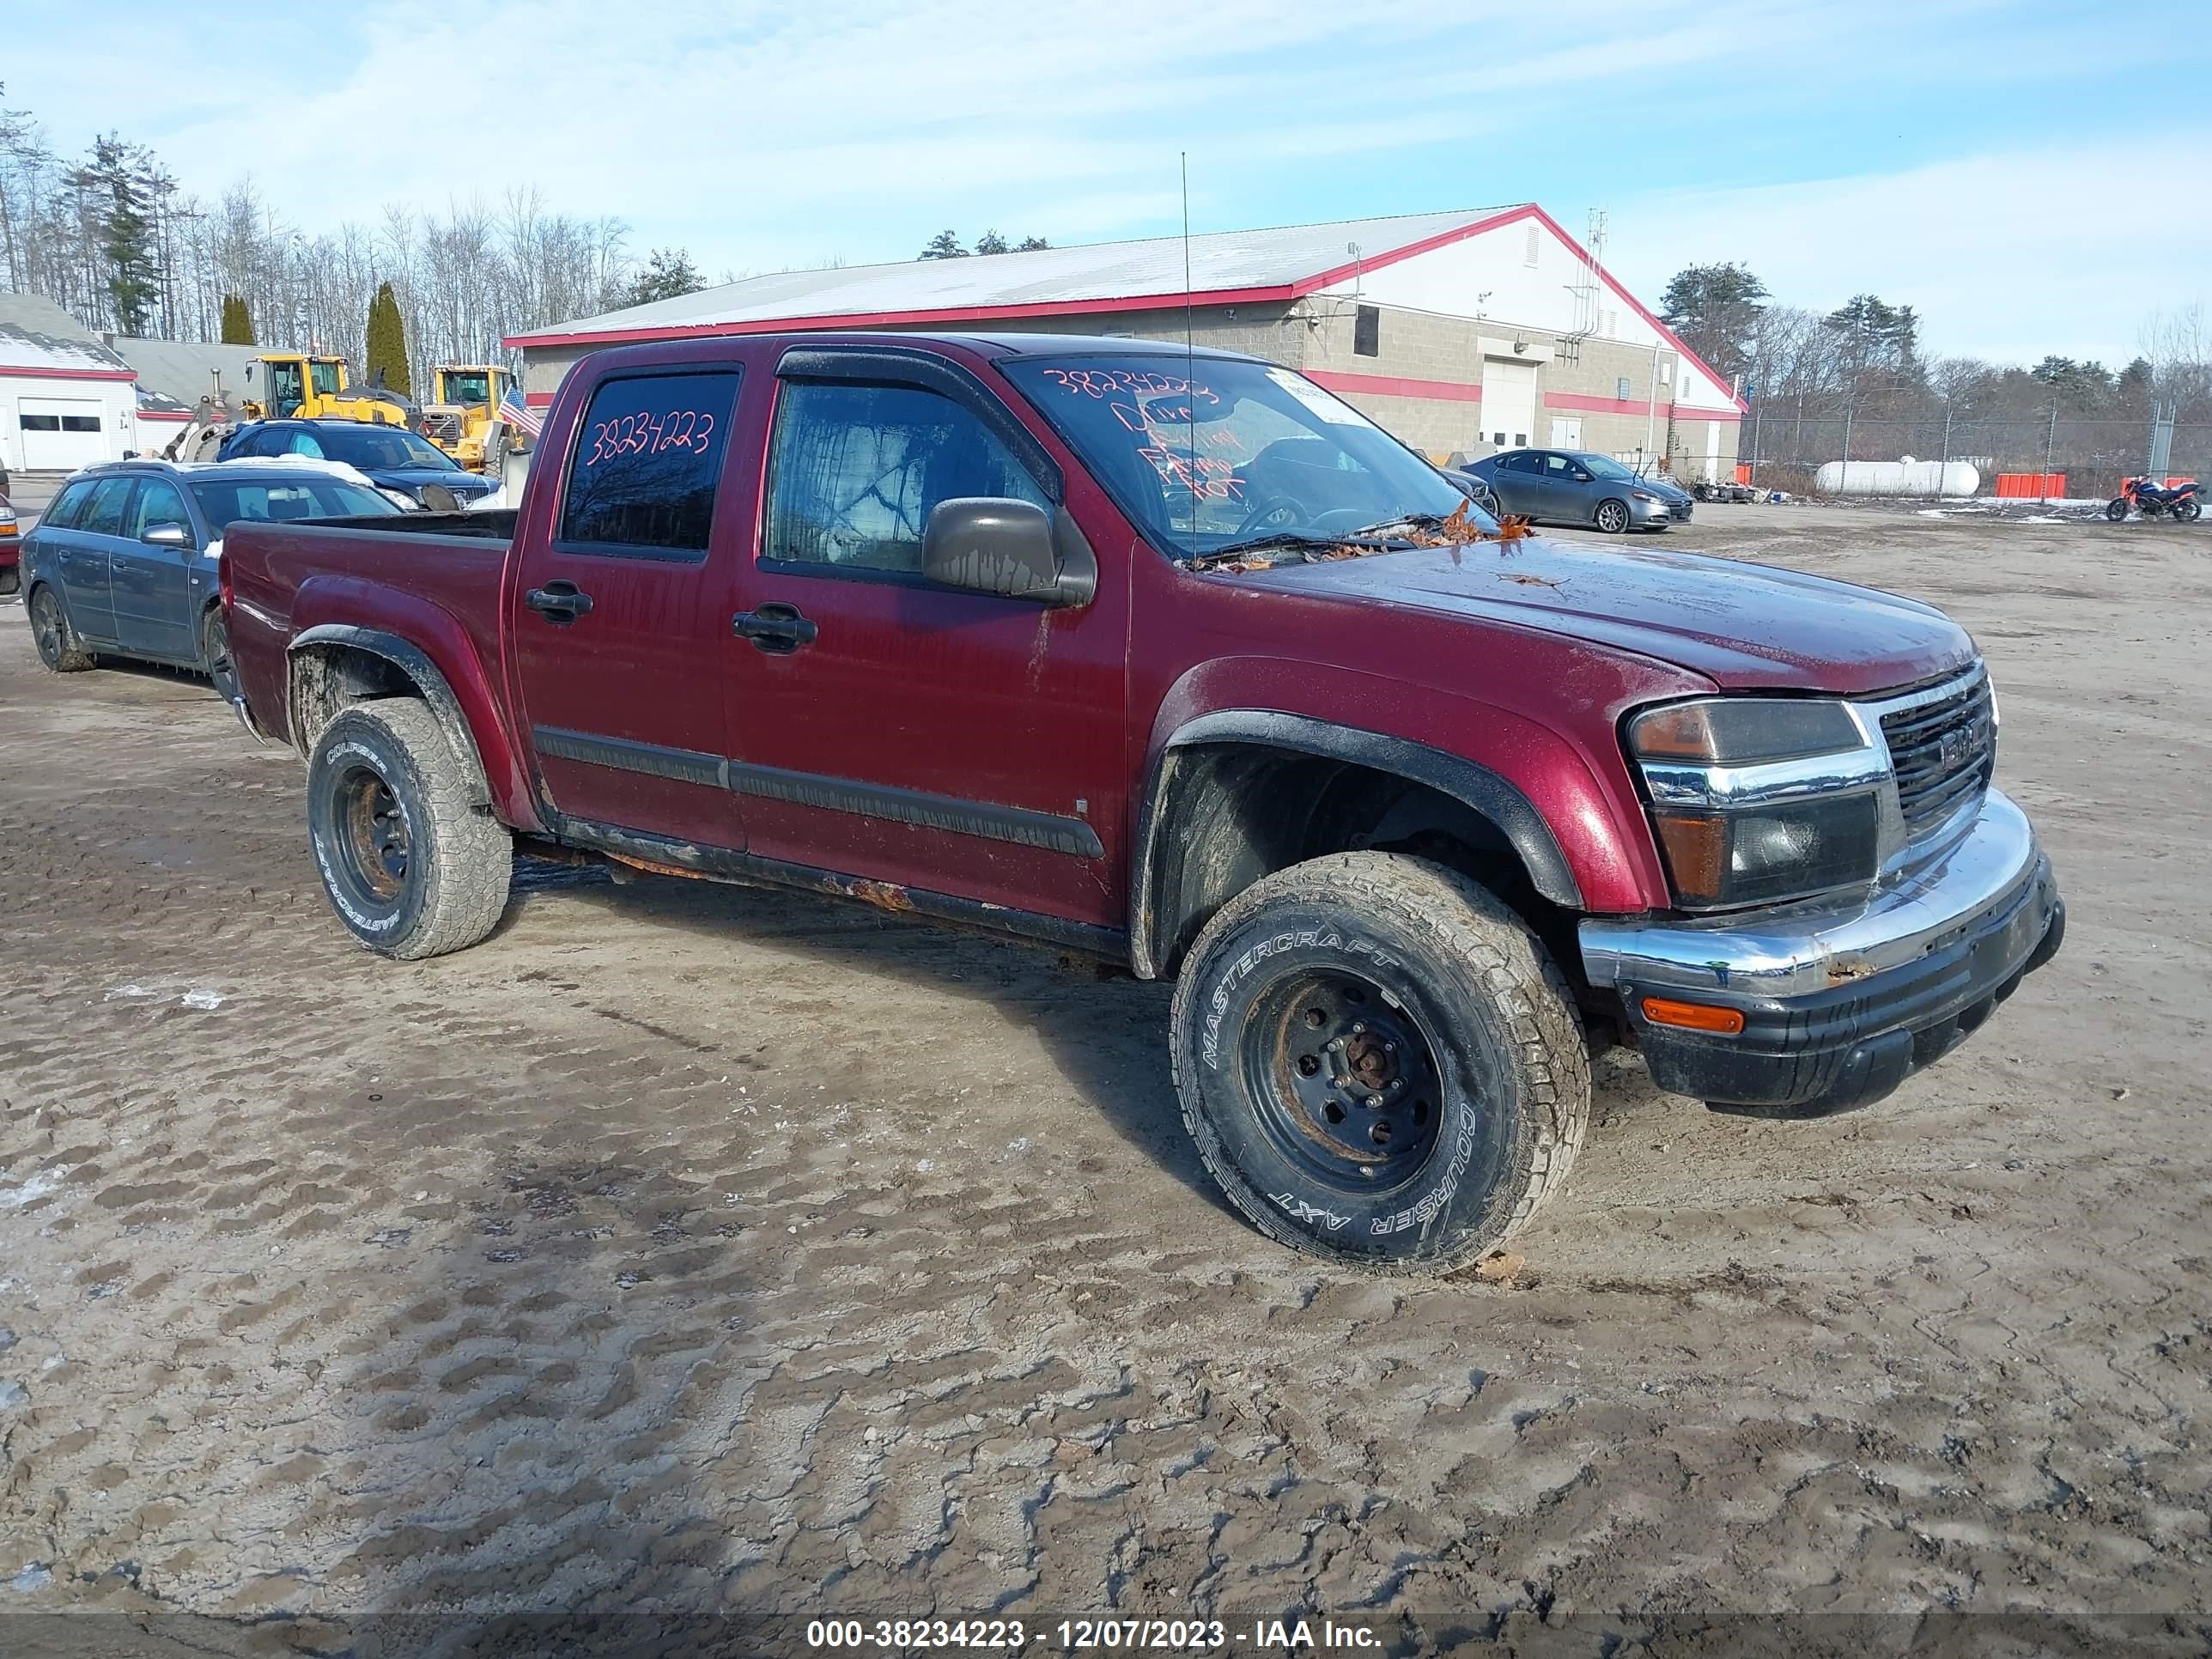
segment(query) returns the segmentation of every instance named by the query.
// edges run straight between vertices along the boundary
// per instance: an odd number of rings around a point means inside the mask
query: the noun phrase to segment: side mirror
[[[1587,483],[1594,481],[1594,475],[1585,470],[1577,469],[1572,475],[1575,482]]]
[[[173,522],[161,522],[149,526],[143,534],[142,540],[146,544],[165,547],[190,548],[194,544],[192,536],[187,526]]]
[[[1060,606],[1079,606],[1089,603],[1097,590],[1097,568],[1095,554],[1064,507],[1051,513],[1032,503],[1012,498],[964,497],[943,501],[931,512],[922,538],[922,573],[928,580],[946,586]]]

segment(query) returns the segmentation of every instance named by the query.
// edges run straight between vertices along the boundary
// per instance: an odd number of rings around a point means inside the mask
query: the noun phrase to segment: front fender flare
[[[1549,902],[1576,912],[1586,908],[1576,876],[1548,823],[1519,788],[1488,768],[1417,741],[1297,714],[1261,709],[1226,709],[1200,715],[1174,730],[1155,757],[1140,816],[1130,891],[1130,945],[1133,970],[1142,978],[1158,977],[1164,967],[1158,928],[1157,884],[1174,827],[1163,807],[1168,763],[1177,750],[1200,744],[1242,744],[1343,761],[1409,779],[1459,801],[1497,829],[1520,857],[1537,892]]]

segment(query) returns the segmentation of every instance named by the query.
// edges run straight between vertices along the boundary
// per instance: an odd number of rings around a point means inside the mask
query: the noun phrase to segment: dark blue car
[[[22,576],[34,644],[45,666],[60,673],[91,668],[100,657],[141,659],[205,672],[227,701],[236,695],[218,592],[225,527],[235,522],[397,515],[403,511],[382,494],[323,469],[288,463],[264,465],[179,464],[141,460],[87,468],[65,483],[22,544]]]
[[[244,426],[224,444],[219,454],[222,461],[298,455],[340,462],[353,467],[380,488],[395,491],[422,506],[435,508],[463,507],[497,489],[497,482],[465,471],[434,444],[403,427],[358,422],[321,420],[271,420]],[[450,501],[424,492],[434,489],[449,493]]]

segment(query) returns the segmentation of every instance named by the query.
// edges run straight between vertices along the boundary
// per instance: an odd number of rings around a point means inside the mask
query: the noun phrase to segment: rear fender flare
[[[1569,911],[1585,908],[1580,884],[1544,817],[1516,786],[1484,765],[1413,740],[1297,714],[1258,709],[1227,709],[1200,716],[1175,729],[1155,756],[1141,811],[1130,889],[1132,962],[1139,977],[1158,977],[1172,944],[1163,937],[1158,885],[1182,813],[1170,764],[1177,750],[1200,744],[1247,744],[1351,763],[1422,783],[1461,803],[1494,827],[1518,854],[1538,894]]]
[[[296,662],[297,653],[318,647],[339,647],[364,653],[389,663],[411,683],[436,718],[455,754],[469,770],[471,800],[477,805],[495,808],[511,823],[510,802],[501,799],[490,784],[495,758],[513,762],[502,735],[489,751],[448,677],[421,647],[398,635],[385,630],[344,623],[324,623],[304,630],[288,643],[288,714],[295,743],[305,743],[308,728],[298,701],[301,686]],[[520,827],[536,828],[534,811]]]

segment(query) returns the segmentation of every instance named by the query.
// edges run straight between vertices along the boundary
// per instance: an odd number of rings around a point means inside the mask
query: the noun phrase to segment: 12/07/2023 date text
[[[1072,1619],[1035,1628],[1018,1620],[835,1620],[810,1621],[806,1632],[808,1647],[827,1650],[1017,1650],[1035,1644],[1054,1651],[1200,1652],[1237,1647],[1261,1650],[1362,1650],[1380,1647],[1379,1638],[1364,1626],[1339,1625],[1331,1620],[1264,1620],[1234,1625],[1218,1620],[1111,1619]]]

